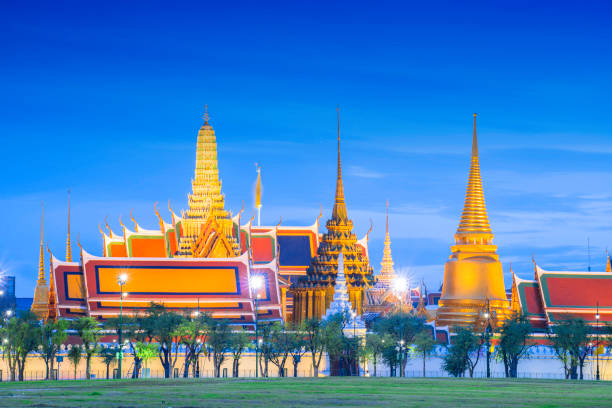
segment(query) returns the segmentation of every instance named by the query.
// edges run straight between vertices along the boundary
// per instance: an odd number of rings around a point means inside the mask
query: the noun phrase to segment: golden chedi
[[[451,247],[452,254],[446,264],[442,292],[436,318],[437,326],[481,326],[483,322],[485,311],[489,308],[492,324],[499,325],[511,313],[504,286],[502,266],[496,251],[497,247],[492,244],[493,236],[487,215],[480,173],[476,126],[476,114],[474,114],[474,121],[471,165],[463,213],[455,237],[455,245]]]

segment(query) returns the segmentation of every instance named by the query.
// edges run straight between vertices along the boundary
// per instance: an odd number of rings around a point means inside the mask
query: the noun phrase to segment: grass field
[[[364,378],[275,379],[248,379],[150,380],[30,382],[0,384],[0,406],[5,407],[236,407],[244,408],[253,407],[271,408],[276,407],[473,407],[612,407],[612,383],[576,382],[557,380],[481,380],[437,378],[428,379]]]

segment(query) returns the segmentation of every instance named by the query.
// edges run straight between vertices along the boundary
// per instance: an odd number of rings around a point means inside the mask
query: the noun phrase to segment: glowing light
[[[126,273],[121,273],[123,274],[119,275],[118,280],[119,284],[122,285],[126,283],[128,277]]]
[[[489,317],[489,313],[487,312],[485,312],[483,316],[484,316],[485,319],[488,319]]]
[[[595,316],[598,321],[600,319],[600,315],[599,314],[595,314],[597,315]]]
[[[7,344],[8,343],[8,339],[6,338],[4,338],[3,341],[4,344]]]
[[[194,311],[192,314],[193,317],[198,317],[200,313],[199,311]]]
[[[257,290],[263,287],[264,283],[264,279],[263,276],[259,275],[253,275],[250,280],[250,284],[253,289]]]
[[[7,317],[10,317],[12,314],[13,313],[12,310],[6,310],[5,314],[6,314]]]
[[[407,291],[408,285],[408,281],[406,278],[402,277],[397,277],[393,282],[393,287],[395,291],[399,293],[403,293]]]
[[[4,291],[2,290],[0,290],[0,296],[4,295]]]

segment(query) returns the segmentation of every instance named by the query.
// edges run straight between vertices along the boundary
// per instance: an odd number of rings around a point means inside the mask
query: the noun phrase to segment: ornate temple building
[[[365,296],[366,290],[376,284],[372,269],[369,263],[367,249],[367,234],[365,240],[358,241],[353,230],[353,222],[349,219],[346,207],[343,187],[340,148],[340,129],[338,112],[338,134],[337,141],[338,145],[336,190],[332,216],[326,223],[327,233],[322,235],[316,254],[307,270],[306,275],[293,284],[291,290],[294,297],[294,305],[293,322],[299,322],[311,318],[322,319],[333,298],[335,281],[338,271],[338,256],[341,251],[344,257],[344,265],[350,302],[353,308],[358,314],[362,314],[364,310]]]
[[[600,324],[602,328],[612,323],[612,270],[609,257],[607,257],[606,272],[600,272],[547,271],[541,268],[534,261],[535,275],[533,280],[521,279],[513,273],[511,305],[513,310],[523,313],[531,324],[535,332],[546,332],[550,326],[561,320],[571,318],[581,318],[593,326]]]
[[[291,320],[293,313],[293,297],[288,289],[301,277],[305,277],[320,244],[319,215],[311,226],[254,226],[252,217],[245,224],[241,222],[242,210],[233,216],[225,207],[218,167],[216,136],[206,113],[203,124],[198,133],[194,178],[188,200],[188,209],[179,216],[169,207],[170,221],[164,220],[155,206],[159,229],[145,229],[132,217],[133,229],[128,228],[120,218],[121,233],[116,233],[106,224],[106,230],[100,229],[103,247],[101,256],[92,255],[79,244],[79,260],[72,262],[70,236],[68,232],[66,260],[62,261],[50,253],[50,288],[46,283],[41,239],[39,278],[32,309],[42,318],[91,316],[102,319],[117,316],[122,308],[125,314],[141,313],[153,302],[160,303],[171,309],[188,312],[196,310],[209,313],[214,317],[230,319],[234,324],[248,326],[252,324],[256,313],[260,320]],[[249,285],[254,274],[264,277],[265,285],[256,291]],[[122,273],[128,276],[122,292],[117,280]],[[259,298],[256,311],[254,298]],[[256,208],[261,208],[260,196]],[[363,247],[356,246],[360,252]]]
[[[463,213],[455,237],[455,245],[451,247],[451,255],[445,266],[442,293],[437,311],[436,322],[438,326],[477,326],[487,306],[495,324],[500,325],[511,313],[504,286],[502,266],[496,251],[486,209],[480,172],[476,125],[476,114],[474,114],[473,134],[471,164]]]

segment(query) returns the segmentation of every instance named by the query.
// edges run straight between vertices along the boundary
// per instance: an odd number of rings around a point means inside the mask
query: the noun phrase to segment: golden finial
[[[461,219],[456,236],[457,241],[460,242],[462,238],[467,238],[473,234],[481,234],[477,237],[473,237],[475,241],[482,241],[482,244],[490,244],[493,237],[491,231],[486,209],[483,190],[479,164],[476,124],[476,114],[474,114],[473,138],[471,163],[465,201]]]
[[[49,274],[50,281],[48,303],[48,308],[46,318],[46,320],[50,320],[54,321],[57,317],[56,304],[56,297],[54,281],[53,272],[53,256],[49,248],[49,245],[47,241],[47,251],[49,252],[50,260],[50,276]]]
[[[389,201],[387,198],[386,207],[386,233],[388,236],[389,232]]]
[[[348,217],[344,200],[344,196],[343,187],[341,166],[340,143],[340,127],[339,104],[337,107],[337,133],[338,131],[337,140],[337,183],[336,188],[335,201],[332,216],[333,219],[347,219]]]
[[[131,209],[130,216],[132,221],[134,222],[135,226],[135,232],[138,232],[139,231],[139,227],[137,222],[136,221],[133,216],[133,209]]]
[[[323,208],[321,203],[320,206],[320,213],[317,217],[316,219],[316,223],[318,223],[323,214]]]
[[[40,243],[39,266],[39,274],[38,278],[40,282],[45,280],[45,273],[44,256],[43,233],[44,213],[43,202],[41,202],[41,238]]]
[[[209,116],[207,110],[207,104],[205,104],[205,112],[203,117],[202,117],[205,121],[205,123],[203,124],[207,125],[208,124]]]
[[[606,248],[606,272],[612,272],[612,265],[610,259],[610,257],[608,253],[608,251]]]
[[[70,235],[70,220],[71,216],[70,211],[71,207],[70,198],[70,189],[68,189],[68,212],[67,233],[66,254],[66,262],[72,262],[71,244]]]
[[[369,234],[372,232],[373,228],[373,221],[370,217],[370,227],[369,229],[366,233],[366,242],[369,242]]]
[[[106,216],[105,219],[105,225],[109,232],[109,237],[112,239],[114,236],[113,232],[109,225],[108,226],[107,218],[108,220],[108,216]]]
[[[280,227],[280,226],[282,222],[282,216],[281,216],[277,225],[276,224],[276,228]]]

